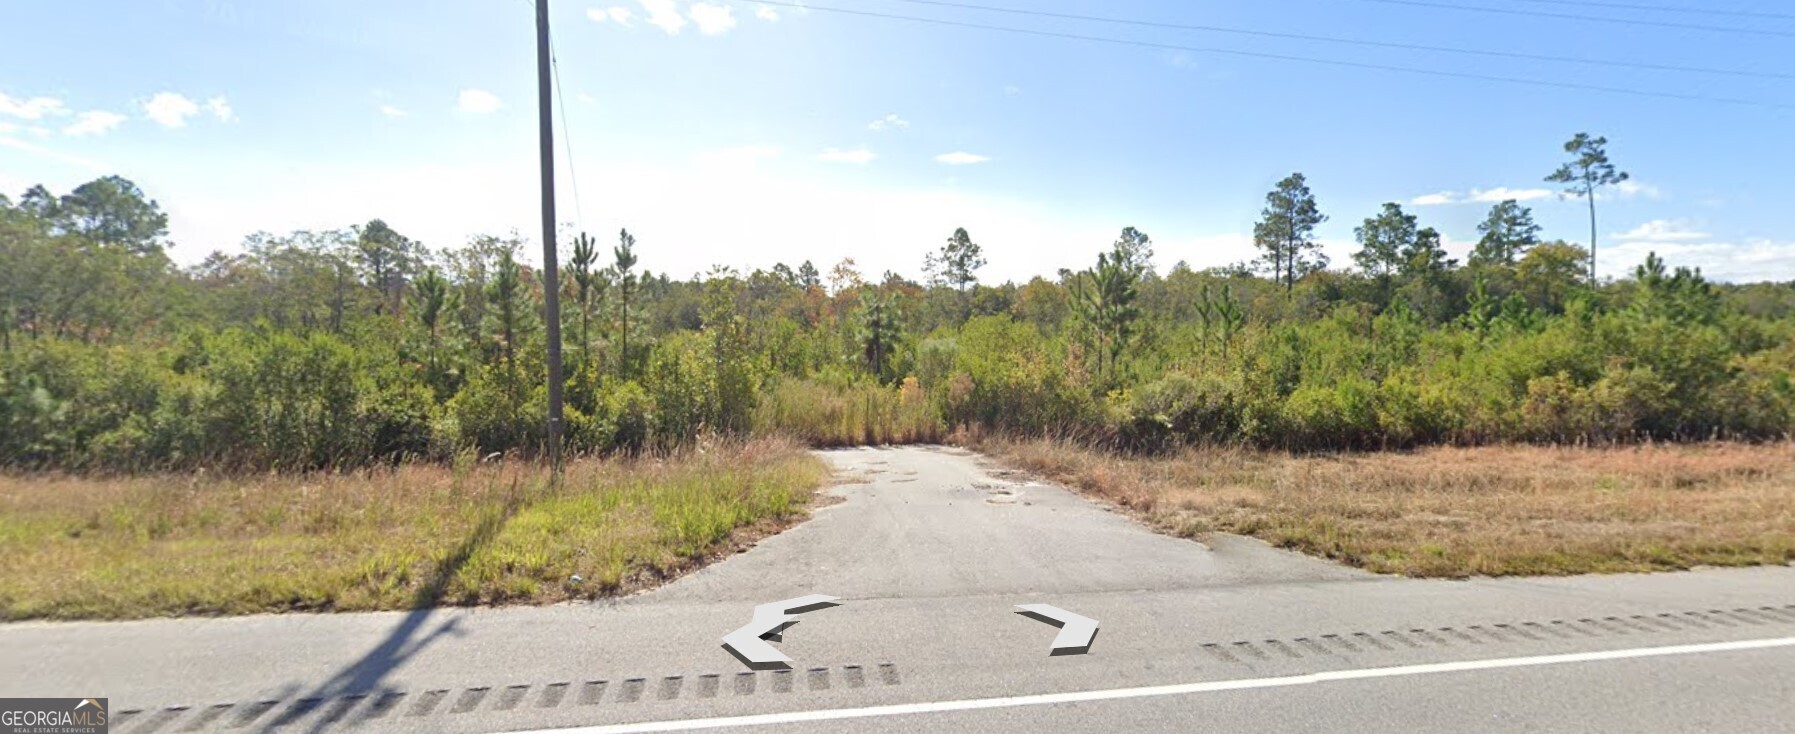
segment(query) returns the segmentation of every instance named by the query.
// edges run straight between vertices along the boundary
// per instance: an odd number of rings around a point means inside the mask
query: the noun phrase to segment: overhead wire
[[[940,0],[890,0],[915,5],[932,6],[1036,17],[1073,20],[1164,29],[1194,31],[1307,41],[1358,46],[1566,63],[1611,67],[1762,78],[1795,79],[1795,73],[1730,69],[1586,58],[1507,51],[1499,51],[1368,40],[1264,30],[1054,12]]]
[[[583,207],[580,195],[575,162],[571,148],[572,132],[567,120],[566,107],[559,74],[558,53],[551,25],[549,34],[552,77],[555,95],[561,121],[563,149],[567,159],[566,168],[575,202],[576,215],[580,221],[584,222]],[[534,11],[535,7],[534,0],[521,0]]]
[[[558,57],[551,30],[550,38],[551,52],[551,65],[556,97],[556,103],[559,109],[562,125],[562,140],[567,159],[567,170],[576,207],[576,215],[579,222],[584,222],[583,206],[581,200],[575,161],[571,147],[572,130],[568,122],[565,102],[559,74]]]
[[[756,0],[759,4],[803,10],[1024,35],[1197,53],[1216,54],[1425,75],[1625,95],[1749,106],[1788,110],[1795,109],[1795,105],[1768,101],[1641,89],[1435,69],[1213,47],[1206,47],[1015,27],[836,7],[779,0]]]
[[[1418,0],[1358,0],[1364,2],[1404,6],[1533,17],[1639,26],[1778,37],[1795,37],[1795,31],[1774,29],[1703,25],[1668,21],[1586,15],[1535,10],[1464,5]]]
[[[1552,5],[1612,9],[1640,10],[1654,12],[1718,16],[1789,20],[1795,20],[1795,14],[1730,9],[1698,8],[1630,3],[1602,2],[1591,0],[1517,0],[1521,2]]]

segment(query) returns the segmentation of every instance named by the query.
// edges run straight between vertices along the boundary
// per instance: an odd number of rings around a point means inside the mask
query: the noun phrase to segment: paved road
[[[0,626],[0,696],[109,696],[122,734],[192,731],[492,732],[577,727],[593,733],[658,721],[669,727],[745,723],[808,731],[905,730],[1357,730],[1785,730],[1795,711],[1795,567],[1533,580],[1419,581],[1373,576],[1231,537],[1207,545],[1161,536],[1062,489],[1007,475],[978,457],[952,449],[904,448],[826,452],[850,481],[832,490],[844,500],[750,551],[649,593],[610,602],[549,607]],[[843,597],[841,606],[805,613],[776,646],[795,659],[791,671],[749,671],[718,644],[720,636],[748,621],[753,605],[815,593]],[[1102,621],[1089,655],[1048,657],[1054,628],[1013,613],[1021,603],[1049,603]]]

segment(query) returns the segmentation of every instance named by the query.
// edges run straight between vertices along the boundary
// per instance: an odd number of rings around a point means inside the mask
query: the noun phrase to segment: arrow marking
[[[755,670],[789,668],[785,663],[792,660],[764,640],[768,638],[780,640],[785,629],[795,623],[795,615],[836,605],[838,597],[816,594],[756,606],[750,622],[723,637],[723,646],[744,663]]]
[[[1098,621],[1045,604],[1016,605],[1021,611],[1017,613],[1061,628],[1052,644],[1050,656],[1084,654],[1088,652],[1098,630]]]

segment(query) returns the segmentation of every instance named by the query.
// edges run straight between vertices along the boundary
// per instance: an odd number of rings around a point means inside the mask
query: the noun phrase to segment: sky
[[[846,256],[871,278],[889,270],[918,278],[925,253],[963,226],[986,251],[985,283],[1087,267],[1130,225],[1153,237],[1156,265],[1222,266],[1254,258],[1250,235],[1269,188],[1300,170],[1329,219],[1317,232],[1337,267],[1350,264],[1354,227],[1388,201],[1400,202],[1463,256],[1491,202],[1514,197],[1532,208],[1547,237],[1588,242],[1588,208],[1541,180],[1566,158],[1561,145],[1579,130],[1608,137],[1610,158],[1633,179],[1597,198],[1601,273],[1621,275],[1651,252],[1727,281],[1795,280],[1795,8],[1780,0],[972,0],[958,4],[908,1],[550,0],[560,92],[556,110],[557,220],[609,243],[628,227],[645,268],[683,278],[718,265],[746,269],[811,260],[823,271]],[[345,227],[377,217],[433,248],[457,248],[474,235],[517,233],[541,247],[533,0],[307,0],[89,0],[53,3],[0,0],[0,191],[12,197],[39,182],[57,193],[108,173],[133,179],[170,214],[171,257],[184,264],[238,249],[249,232]]]

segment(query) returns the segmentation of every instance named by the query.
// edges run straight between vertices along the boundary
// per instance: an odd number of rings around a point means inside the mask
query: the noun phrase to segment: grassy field
[[[1533,447],[1433,448],[1414,452],[1303,456],[1235,449],[1201,449],[1161,458],[1124,458],[1062,443],[992,441],[982,447],[1013,465],[1063,482],[1124,506],[1164,532],[1190,537],[1214,530],[1251,535],[1277,545],[1376,571],[1417,576],[1538,575],[1683,569],[1699,565],[1781,564],[1795,560],[1795,446],[1716,443],[1608,448]]]
[[[572,462],[558,485],[538,465],[459,462],[453,466],[422,465],[341,475],[173,476],[102,478],[0,474],[0,618],[127,618],[182,614],[231,614],[272,611],[401,609],[428,605],[550,601],[618,594],[680,573],[803,516],[828,468],[793,442],[762,440],[711,447],[670,460]]]

